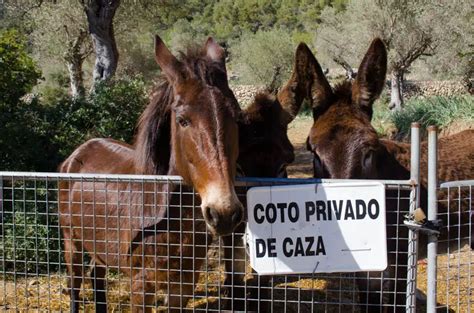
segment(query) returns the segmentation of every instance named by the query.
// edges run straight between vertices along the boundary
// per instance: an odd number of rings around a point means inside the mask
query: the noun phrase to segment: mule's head
[[[236,172],[236,162],[238,155],[238,149],[237,102],[227,83],[224,50],[210,37],[201,50],[190,56],[189,52],[179,60],[172,55],[160,38],[156,36],[155,49],[156,61],[160,66],[168,82],[170,90],[170,100],[169,123],[171,148],[168,173],[182,176],[186,183],[193,186],[200,195],[202,212],[208,226],[216,235],[224,235],[230,233],[241,222],[243,215],[243,208],[234,191],[234,179]]]
[[[308,56],[311,60],[311,95],[314,123],[311,129],[307,142],[308,149],[313,153],[314,176],[318,178],[379,178],[381,171],[383,155],[386,151],[380,143],[375,129],[371,126],[372,106],[382,91],[385,81],[387,62],[386,48],[381,40],[377,38],[371,44],[359,67],[356,79],[353,83],[347,82],[341,84],[332,89],[323,73],[319,64],[308,49]]]
[[[286,167],[295,160],[294,149],[287,135],[288,125],[294,119],[298,113],[304,98],[308,96],[308,74],[309,65],[306,51],[301,44],[296,50],[293,71],[289,80],[280,90],[276,96],[267,91],[257,94],[253,102],[242,112],[239,127],[239,147],[240,151],[238,160],[239,174],[244,176],[267,177],[287,177]]]

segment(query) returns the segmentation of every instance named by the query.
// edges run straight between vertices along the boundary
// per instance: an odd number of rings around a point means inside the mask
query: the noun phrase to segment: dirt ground
[[[359,309],[350,304],[358,301],[354,277],[341,275],[337,278],[331,279],[293,279],[289,281],[274,280],[273,312],[340,312],[344,311],[359,312]],[[65,293],[67,280],[65,274],[54,274],[49,276],[33,277],[18,277],[14,280],[10,277],[0,282],[0,311],[17,312],[50,312],[67,311],[69,307],[69,296]],[[439,271],[438,276],[438,299],[440,312],[468,312],[474,308],[474,253],[466,246],[454,253],[438,256]],[[312,176],[312,154],[306,150],[306,138],[312,124],[312,117],[298,117],[289,126],[289,136],[295,148],[296,159],[294,163],[288,167],[289,176],[301,178]],[[201,274],[200,283],[195,290],[199,299],[187,305],[199,309],[219,309],[217,298],[223,280],[222,267],[216,265],[207,276]],[[109,312],[129,312],[129,280],[114,276],[108,283],[108,292]],[[417,305],[417,312],[427,312],[422,299],[427,290],[426,273],[427,263],[423,260],[418,263],[418,285],[421,300]],[[94,312],[93,298],[89,281],[83,287],[82,295],[84,312]],[[157,301],[162,303],[164,296],[159,296]],[[282,299],[288,299],[291,304],[285,304]],[[164,307],[160,307],[155,311],[160,313]],[[312,299],[320,304],[311,303]]]

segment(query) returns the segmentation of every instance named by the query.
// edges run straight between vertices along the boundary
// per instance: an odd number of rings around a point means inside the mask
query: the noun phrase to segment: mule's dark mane
[[[333,100],[347,100],[347,99],[351,100],[352,96],[352,82],[348,80],[345,80],[341,82],[336,84],[333,88],[333,92],[335,99]]]
[[[140,117],[137,127],[137,133],[134,140],[135,154],[135,163],[138,172],[145,174],[150,174],[167,175],[169,168],[169,163],[171,152],[170,139],[171,141],[171,126],[170,122],[171,114],[171,106],[174,101],[174,92],[173,87],[168,79],[164,75],[160,75],[157,83],[152,90],[150,97],[150,101],[147,107]],[[214,61],[207,57],[205,49],[195,45],[191,45],[186,49],[186,53],[180,51],[178,59],[183,65],[185,71],[184,75],[188,78],[196,78],[208,85],[219,88],[226,97],[231,97],[236,101],[230,101],[231,111],[237,118],[239,107],[232,92],[228,86],[225,65]]]

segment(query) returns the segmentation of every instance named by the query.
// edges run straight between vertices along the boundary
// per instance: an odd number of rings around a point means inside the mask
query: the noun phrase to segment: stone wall
[[[405,85],[404,97],[407,99],[413,97],[445,96],[450,96],[467,94],[469,93],[465,85],[460,81],[407,81]],[[231,87],[237,99],[242,106],[248,105],[253,99],[257,92],[265,88],[261,86],[247,85],[232,85]],[[388,80],[385,90],[390,94],[390,83]]]
[[[405,89],[404,94],[405,98],[409,98],[417,96],[429,97],[432,96],[452,96],[466,94],[470,93],[462,81],[407,81],[405,85]]]

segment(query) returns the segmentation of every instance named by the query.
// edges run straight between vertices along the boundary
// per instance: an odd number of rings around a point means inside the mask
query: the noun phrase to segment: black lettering
[[[293,254],[293,249],[291,249],[291,247],[293,244],[292,239],[288,237],[283,240],[283,252],[286,257],[291,257]],[[290,247],[288,250],[287,247],[289,243]]]
[[[273,203],[269,203],[266,207],[265,213],[267,221],[271,224],[275,222],[277,217],[276,208],[274,204]],[[270,216],[270,211],[272,212]]]
[[[287,204],[285,203],[277,203],[277,207],[280,209],[281,221],[283,224],[285,221],[284,214],[284,210],[287,206]]]
[[[297,203],[293,202],[291,202],[288,207],[288,216],[290,221],[294,223],[298,221],[299,217],[299,209]]]
[[[378,217],[380,213],[380,209],[379,204],[375,199],[371,199],[368,204],[368,214],[370,218],[374,219],[378,218]],[[374,211],[372,211],[372,206],[375,206]]]
[[[335,214],[336,219],[339,220],[341,219],[342,212],[343,200],[340,200],[339,203],[339,207],[338,204],[336,201],[337,200],[332,200],[333,207]]]
[[[310,201],[308,201],[306,202],[305,203],[306,217],[306,221],[309,222],[310,220],[310,216],[315,214],[315,206],[314,202]]]
[[[271,257],[276,257],[277,255],[276,250],[275,252],[276,246],[276,238],[269,238],[267,242],[268,244],[268,256]]]
[[[359,219],[364,219],[366,214],[366,206],[364,201],[360,199],[356,199],[355,204],[356,202],[356,218]]]
[[[301,238],[298,237],[296,240],[295,251],[294,255],[295,257],[300,255],[303,256],[304,256],[304,251],[303,244]]]
[[[327,208],[328,216],[328,220],[332,220],[332,214],[333,216],[332,210],[331,201],[327,201]]]
[[[262,204],[256,204],[254,208],[254,218],[256,222],[256,223],[260,224],[264,222],[264,218],[263,215],[258,216],[258,211],[264,211],[264,208]]]
[[[344,219],[346,220],[350,218],[354,220],[355,218],[355,217],[351,201],[349,200],[347,200],[345,215],[345,217]]]
[[[266,247],[265,240],[261,239],[256,239],[256,256],[257,258],[261,258],[265,256],[266,252]]]
[[[315,251],[311,250],[313,249],[314,237],[305,237],[305,240],[308,244],[306,248],[306,256],[313,256],[315,255]]]
[[[324,245],[322,236],[318,236],[316,251],[316,255],[317,255],[321,254],[326,255],[325,247]]]
[[[326,206],[324,201],[319,200],[317,201],[316,202],[317,220],[326,220]],[[322,215],[322,219],[321,217]]]

